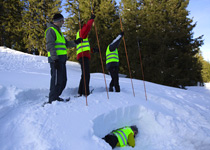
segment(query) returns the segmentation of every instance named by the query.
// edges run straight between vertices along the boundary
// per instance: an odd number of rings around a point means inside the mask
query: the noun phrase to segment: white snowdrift
[[[47,100],[46,96],[48,95],[49,91],[50,72],[49,65],[46,57],[35,56],[26,54],[2,47],[0,47],[0,149],[3,150],[111,150],[111,147],[105,142],[101,138],[113,130],[128,125],[137,124],[140,133],[136,138],[136,145],[135,150],[210,150],[210,83],[203,87],[188,87],[188,91],[146,82],[148,101],[145,100],[143,84],[141,80],[133,80],[135,92],[135,98],[133,95],[130,79],[124,78],[120,78],[121,93],[109,93],[109,98],[108,100],[102,73],[95,73],[91,74],[91,88],[95,88],[93,94],[88,97],[88,105],[87,107],[85,97],[76,98],[72,97],[77,93],[81,73],[79,64],[74,62],[67,62],[68,78],[67,86],[61,97],[66,97],[71,96],[71,101],[67,103],[57,102],[41,107],[42,103]],[[133,148],[127,146],[124,148],[117,148],[115,149],[129,150]],[[106,82],[110,83],[110,76],[106,74]]]

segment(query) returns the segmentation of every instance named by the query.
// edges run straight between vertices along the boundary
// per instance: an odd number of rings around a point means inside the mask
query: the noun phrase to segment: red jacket
[[[87,23],[86,25],[85,23],[80,31],[80,33],[79,33],[81,38],[83,39],[87,38],[89,32],[90,32],[92,25],[94,21],[94,19],[90,19]],[[90,59],[91,58],[90,53],[90,51],[85,51],[83,52],[78,54],[77,56],[77,60],[78,60],[83,56],[84,57],[88,57]],[[92,52],[92,49],[91,50]]]

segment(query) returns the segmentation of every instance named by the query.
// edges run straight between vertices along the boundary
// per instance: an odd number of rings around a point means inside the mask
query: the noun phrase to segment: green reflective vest
[[[77,55],[82,52],[86,51],[90,51],[90,47],[88,39],[88,36],[87,38],[82,40],[84,41],[78,44],[77,45],[76,47],[77,51]],[[79,32],[78,30],[76,37],[76,39],[80,38]]]
[[[54,30],[56,35],[55,48],[57,55],[67,55],[67,51],[65,38],[64,37],[62,33],[60,34],[58,30],[53,27],[49,27],[48,29],[45,30],[45,39],[46,37],[46,33],[49,28],[50,28]],[[50,57],[51,56],[49,50],[48,53],[48,57]]]
[[[106,52],[106,64],[110,63],[111,62],[119,62],[118,50],[116,48],[116,50],[111,52],[109,48],[109,47],[108,45]]]
[[[117,136],[120,146],[121,147],[122,147],[126,146],[128,141],[128,137],[130,133],[134,134],[134,133],[130,127],[126,127],[124,128],[118,129],[112,132],[113,134]]]

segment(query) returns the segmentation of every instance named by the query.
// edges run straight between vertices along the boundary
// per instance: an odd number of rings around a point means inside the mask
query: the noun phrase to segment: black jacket
[[[112,44],[109,44],[109,48],[111,52],[115,50],[117,48],[118,48],[119,45],[123,36],[120,34],[110,43]],[[119,66],[119,62],[111,62],[107,64],[106,63],[106,68],[109,70],[110,67]]]

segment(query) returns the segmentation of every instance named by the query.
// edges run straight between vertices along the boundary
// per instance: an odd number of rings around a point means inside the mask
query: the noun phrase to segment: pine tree
[[[120,7],[120,15],[124,32],[125,33],[124,35],[126,46],[127,51],[129,60],[130,68],[131,68],[132,76],[135,78],[140,78],[142,79],[141,69],[140,62],[139,54],[139,50],[138,46],[137,41],[139,41],[138,32],[140,23],[138,17],[139,19],[140,12],[139,7],[139,3],[135,0],[121,0]],[[124,44],[122,41],[122,43],[120,46],[120,56],[121,60],[120,67],[121,72],[128,75],[129,76],[128,66],[126,58],[125,47],[124,49]]]
[[[81,25],[80,26],[80,21],[82,20],[78,20],[81,18],[82,11],[79,10],[79,6],[81,2],[77,0],[67,0],[65,4],[66,8],[65,9],[68,16],[66,19],[64,26],[65,30],[64,34],[66,37],[66,39],[70,41],[76,39],[76,34],[79,30]],[[76,48],[70,48],[68,52],[68,56],[72,61],[76,61]]]
[[[210,82],[210,62],[209,62],[205,60],[204,59],[201,54],[198,56],[198,60],[202,63],[202,74],[203,82],[207,83]]]
[[[61,1],[59,0],[40,0],[42,1],[34,0],[29,0],[25,2],[26,7],[24,15],[24,41],[26,45],[26,47],[29,53],[35,52],[38,51],[39,53],[39,55],[44,55],[44,52],[46,55],[46,47],[44,33],[47,27],[47,25],[46,27],[47,22],[53,21],[51,19],[54,14],[60,12],[59,10],[61,6]]]
[[[116,37],[120,32],[119,25],[119,18],[117,13],[118,9],[116,5],[116,2],[111,0],[100,0],[102,1],[97,0],[92,4],[94,7],[94,12],[96,16],[95,22],[94,24],[96,27],[97,28],[97,32],[100,44],[100,47],[102,55],[103,66],[106,66],[106,53],[107,47]],[[102,72],[100,59],[99,54],[93,54],[91,59],[91,71],[94,72]],[[97,42],[96,36],[96,32],[93,26],[93,28],[90,35],[91,37],[90,42],[92,43],[93,47],[98,47]],[[107,71],[106,68],[105,71]]]
[[[18,0],[10,0],[12,1],[3,0],[0,4],[1,9],[0,22],[1,27],[0,32],[0,36],[1,36],[0,40],[0,44],[10,48],[12,48],[17,50],[24,51],[24,46],[22,34],[23,34],[22,25],[22,13],[24,8],[24,4],[22,1]]]
[[[5,38],[4,34],[4,30],[5,26],[4,28],[3,23],[5,20],[5,9],[3,5],[3,1],[0,1],[0,11],[1,9],[0,18],[0,27],[1,25],[0,32],[0,44],[1,46],[5,45],[4,42],[5,44],[4,39],[5,39],[4,36]]]
[[[195,56],[199,53],[199,47],[203,44],[202,37],[203,36],[193,39],[193,33],[192,31],[196,24],[192,24],[192,19],[187,17],[189,12],[186,9],[189,2],[188,0],[167,0],[169,1],[161,0],[152,1],[148,0],[142,0],[141,13],[141,30],[139,34],[141,38],[143,53],[144,56],[143,59],[144,64],[146,64],[145,77],[147,80],[158,83],[177,87],[195,84],[196,82],[201,81],[202,83],[201,74],[201,69],[200,64]]]

